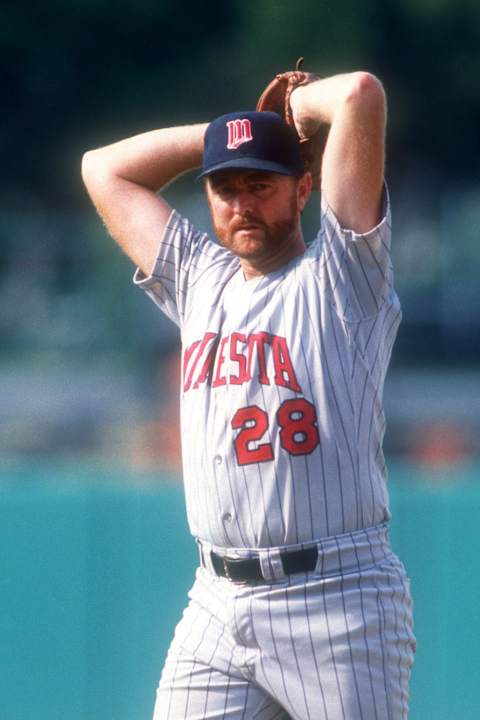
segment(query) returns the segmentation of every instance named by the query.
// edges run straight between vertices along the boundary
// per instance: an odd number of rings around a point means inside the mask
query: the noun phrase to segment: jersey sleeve
[[[173,209],[160,241],[157,257],[151,274],[147,276],[137,267],[133,280],[134,284],[143,289],[154,303],[180,328],[183,324],[190,288],[201,284],[202,278],[215,272],[221,271],[222,267],[231,264],[231,254],[210,239],[206,233],[199,232],[188,220]]]
[[[312,248],[314,257],[315,272],[320,275],[322,287],[339,316],[348,321],[354,322],[376,315],[386,301],[394,296],[393,285],[393,271],[390,252],[391,242],[391,217],[388,191],[385,184],[382,199],[382,217],[379,223],[366,233],[358,233],[342,227],[325,197],[322,197],[321,227],[317,239]]]

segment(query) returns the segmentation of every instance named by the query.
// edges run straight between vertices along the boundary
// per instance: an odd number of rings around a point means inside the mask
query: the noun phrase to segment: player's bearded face
[[[282,176],[270,177],[272,174],[251,174],[227,175],[223,178],[216,178],[207,191],[212,218],[217,237],[224,246],[245,260],[259,261],[276,256],[295,241],[299,230],[299,209],[295,180]]]

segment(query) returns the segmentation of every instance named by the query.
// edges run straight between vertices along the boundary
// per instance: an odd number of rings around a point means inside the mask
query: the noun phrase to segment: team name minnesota
[[[281,386],[298,393],[302,392],[296,377],[288,346],[285,338],[262,331],[248,335],[237,332],[223,338],[212,332],[206,332],[203,338],[195,341],[183,351],[183,392],[194,390],[205,384],[214,387],[226,385],[241,385],[251,381],[256,375],[260,384]]]

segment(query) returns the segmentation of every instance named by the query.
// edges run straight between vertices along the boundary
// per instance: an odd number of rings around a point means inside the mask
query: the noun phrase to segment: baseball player
[[[177,627],[158,688],[153,720],[249,719],[338,720],[399,720],[407,717],[409,677],[415,648],[408,579],[388,540],[389,509],[382,441],[386,424],[381,402],[384,380],[401,314],[394,288],[390,258],[390,210],[384,175],[385,96],[380,81],[366,72],[358,72],[305,82],[290,90],[288,109],[294,129],[279,115],[268,111],[233,112],[205,124],[155,130],[85,154],[82,175],[93,201],[113,237],[138,267],[133,281],[180,327],[182,346],[181,416],[184,479],[189,526],[199,545],[200,562],[189,603]],[[218,242],[198,231],[156,192],[181,174],[199,166]],[[307,247],[299,219],[311,192],[312,174],[305,168],[300,140],[312,138],[326,123],[329,127],[321,168],[321,217],[318,235]]]

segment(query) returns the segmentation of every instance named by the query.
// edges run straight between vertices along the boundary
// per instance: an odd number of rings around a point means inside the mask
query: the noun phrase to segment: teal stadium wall
[[[46,468],[15,465],[0,472],[0,547],[1,569],[0,658],[0,720],[150,720],[157,681],[175,623],[179,619],[196,566],[196,547],[187,530],[182,491],[174,477],[132,477],[119,472],[60,466]],[[390,489],[393,513],[392,542],[408,569],[413,588],[418,649],[412,683],[411,720],[479,719],[478,679],[480,631],[479,525],[480,493],[480,466],[471,465],[452,475],[432,475],[407,466],[391,466]]]

